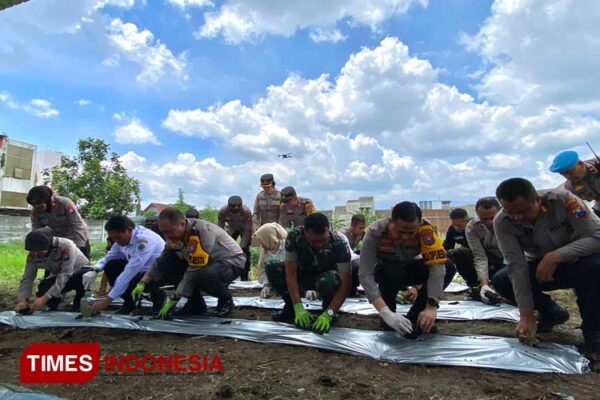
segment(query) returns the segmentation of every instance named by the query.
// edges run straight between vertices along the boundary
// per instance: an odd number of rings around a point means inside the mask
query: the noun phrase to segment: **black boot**
[[[539,315],[537,329],[538,333],[547,333],[551,331],[554,326],[562,324],[568,320],[570,316],[567,310],[561,305],[550,298],[547,298],[539,308]]]
[[[283,299],[285,303],[283,309],[273,314],[272,320],[276,322],[289,323],[293,323],[295,315],[291,298],[287,295],[283,295]]]
[[[52,297],[46,302],[47,311],[56,311],[62,300],[62,297]]]
[[[218,301],[217,307],[215,315],[217,317],[222,317],[220,318],[227,317],[233,310],[235,305],[231,296],[229,296],[224,298],[220,298]]]
[[[173,317],[191,316],[195,315],[200,316],[205,314],[207,310],[207,306],[204,299],[202,295],[194,293],[193,297],[190,297],[184,306],[179,309],[173,311],[172,314]]]

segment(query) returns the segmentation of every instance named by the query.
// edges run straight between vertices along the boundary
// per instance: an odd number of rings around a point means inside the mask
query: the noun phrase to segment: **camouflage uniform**
[[[323,301],[323,309],[325,310],[334,296],[341,283],[339,274],[351,273],[350,258],[350,251],[345,241],[335,232],[330,232],[330,240],[322,249],[313,249],[304,237],[304,227],[296,227],[289,232],[285,244],[285,260],[297,262],[297,277],[301,295],[307,290],[316,290],[320,295]],[[285,277],[285,263],[269,263],[265,265],[266,270],[269,281],[274,289],[283,296],[284,300],[291,305],[291,301],[287,288]]]

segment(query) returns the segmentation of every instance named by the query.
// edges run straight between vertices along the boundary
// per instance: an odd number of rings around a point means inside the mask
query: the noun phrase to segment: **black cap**
[[[290,201],[291,199],[297,195],[295,190],[292,186],[288,186],[284,188],[280,191],[281,197],[281,202],[286,203]]]
[[[263,174],[260,178],[261,181],[273,181],[274,179],[273,174],[269,173],[267,174]]]
[[[192,207],[186,211],[185,216],[187,218],[191,218],[198,219],[199,217],[199,212],[196,208]]]
[[[52,228],[48,227],[43,227],[32,231],[26,236],[25,241],[25,250],[30,251],[46,250],[50,250],[52,245],[53,237]]]
[[[235,195],[228,198],[228,205],[231,206],[242,206],[243,202],[242,203],[242,198],[239,196]]]

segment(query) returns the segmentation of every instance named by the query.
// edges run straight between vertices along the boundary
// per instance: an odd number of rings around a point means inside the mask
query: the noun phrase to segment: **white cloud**
[[[49,100],[36,98],[32,99],[28,104],[22,104],[13,99],[10,93],[6,91],[0,91],[0,103],[4,104],[11,109],[16,110],[21,110],[40,118],[51,118],[59,115],[59,111],[55,108]]]
[[[382,23],[395,15],[405,14],[414,3],[426,8],[428,0],[373,0],[366,2],[359,0],[330,0],[326,1],[314,0],[292,1],[266,0],[226,0],[218,10],[204,13],[204,23],[196,33],[197,37],[210,38],[222,36],[227,43],[239,43],[248,40],[252,40],[265,34],[291,36],[298,30],[307,28],[313,31],[310,36],[316,41],[321,41],[328,36],[328,41],[341,41],[343,36],[339,31],[330,29],[339,21],[347,20],[353,24],[368,25],[372,30],[377,30]],[[328,33],[322,29],[329,29]]]
[[[347,36],[343,35],[339,29],[327,29],[317,28],[308,35],[314,42],[319,43],[325,42],[336,43],[346,40]]]
[[[486,98],[504,104],[513,104],[531,112],[553,105],[581,110],[600,110],[597,94],[600,89],[600,81],[595,77],[600,67],[600,2],[569,0],[496,0],[492,7],[492,13],[477,34],[471,37],[463,36],[463,41],[470,49],[479,52],[490,69],[482,79],[478,88],[480,94]]]
[[[120,116],[115,120],[123,122],[123,124],[119,126],[113,131],[112,135],[115,139],[117,143],[124,144],[141,144],[148,143],[156,145],[160,145],[160,143],[153,132],[146,127],[139,119],[134,117],[130,119],[123,113],[118,115]]]
[[[107,33],[109,40],[116,50],[127,59],[136,63],[141,67],[141,71],[136,77],[137,82],[143,86],[147,86],[154,85],[168,73],[172,74],[181,82],[185,81],[189,78],[186,71],[187,67],[186,54],[182,53],[177,56],[174,55],[168,47],[159,40],[155,39],[153,34],[148,30],[139,30],[135,24],[131,23],[126,23],[117,18],[112,20],[107,28]],[[105,60],[104,64],[112,66],[116,63],[116,56]]]
[[[210,0],[168,0],[169,3],[182,9],[184,9],[188,7],[203,7],[212,6],[215,4]]]
[[[493,194],[497,184],[507,177],[520,175],[528,178],[541,187],[555,186],[562,180],[559,175],[543,172],[549,163],[548,156],[566,148],[573,148],[591,139],[600,128],[598,119],[578,112],[568,106],[548,106],[538,112],[528,113],[514,105],[500,105],[478,101],[470,95],[439,81],[437,72],[427,60],[412,56],[407,47],[396,38],[386,38],[374,49],[365,48],[350,57],[337,76],[322,75],[311,80],[292,73],[281,85],[268,86],[265,95],[249,105],[237,100],[196,109],[171,109],[163,122],[163,127],[183,135],[208,139],[246,160],[234,165],[225,165],[220,159],[220,168],[213,173],[233,178],[235,191],[252,199],[256,190],[254,182],[248,186],[247,181],[257,179],[261,172],[276,171],[279,184],[297,186],[300,192],[329,207],[347,198],[373,194],[386,205],[405,199],[474,199],[480,196]],[[225,199],[230,188],[216,185],[214,198]],[[293,159],[280,160],[275,155],[292,151]],[[174,180],[169,190],[174,191],[179,177],[168,177]],[[183,170],[180,159],[173,166],[174,170]],[[204,175],[203,179],[210,185],[212,177]]]
[[[76,101],[75,104],[81,106],[86,106],[91,104],[91,101],[87,99],[80,99]]]

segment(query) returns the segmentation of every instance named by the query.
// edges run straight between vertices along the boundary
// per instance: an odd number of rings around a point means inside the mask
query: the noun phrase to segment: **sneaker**
[[[217,317],[222,317],[220,318],[227,317],[233,310],[235,305],[234,304],[233,299],[230,297],[226,299],[219,299],[217,306],[217,309],[215,315]]]
[[[547,333],[551,331],[554,326],[562,324],[568,320],[570,316],[567,310],[561,305],[553,301],[551,305],[546,309],[542,312],[540,310],[538,320],[537,331],[540,333]]]

